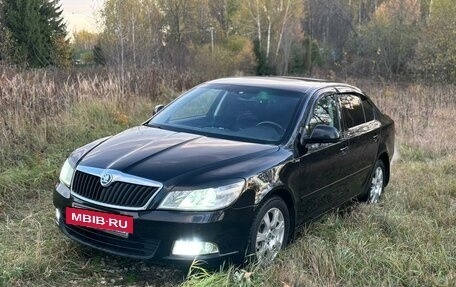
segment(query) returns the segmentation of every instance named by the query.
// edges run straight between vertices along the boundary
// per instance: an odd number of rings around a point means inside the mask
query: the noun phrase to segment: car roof
[[[344,90],[352,90],[361,93],[361,90],[353,86],[347,84],[334,82],[320,79],[297,77],[271,77],[252,76],[248,77],[235,77],[216,79],[205,83],[208,84],[223,84],[238,85],[255,86],[302,92],[309,94],[311,94],[316,91],[323,88],[336,88]]]

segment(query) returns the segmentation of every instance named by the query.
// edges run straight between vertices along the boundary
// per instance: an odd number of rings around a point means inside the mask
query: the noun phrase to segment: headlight
[[[60,178],[61,183],[62,183],[68,187],[70,187],[70,186],[74,171],[74,169],[70,163],[68,159],[64,162],[64,163],[61,170],[59,180]]]
[[[243,180],[228,185],[217,187],[192,190],[174,191],[171,192],[167,195],[158,208],[163,209],[183,210],[200,211],[215,210],[224,208],[234,202],[240,195],[244,187],[245,182]]]
[[[82,157],[94,148],[108,139],[110,137],[105,137],[94,141],[88,144],[73,151],[65,162],[61,170],[60,175],[60,182],[69,187],[70,187],[71,182],[74,171],[74,167],[75,167]]]

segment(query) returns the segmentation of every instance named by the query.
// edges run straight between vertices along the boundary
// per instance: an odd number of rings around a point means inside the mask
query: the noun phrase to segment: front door
[[[307,144],[303,155],[301,155],[296,163],[296,172],[292,178],[291,187],[295,189],[299,195],[300,205],[299,203],[298,217],[304,221],[308,221],[320,215],[343,202],[345,197],[346,185],[344,178],[348,176],[346,155],[348,151],[348,141],[343,138],[336,143],[326,144]],[[314,104],[311,115],[307,121],[302,133],[310,135],[313,129],[316,125],[328,125],[334,127],[342,133],[339,101],[335,92],[329,92],[321,95]]]

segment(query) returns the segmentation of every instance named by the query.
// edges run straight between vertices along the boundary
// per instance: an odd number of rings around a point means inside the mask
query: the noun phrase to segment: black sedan
[[[200,85],[187,92],[165,107],[157,105],[153,117],[143,124],[111,137],[100,139],[74,151],[64,163],[53,198],[57,224],[65,235],[82,244],[113,254],[167,264],[188,266],[195,258],[209,265],[218,265],[224,262],[242,263],[251,258],[261,261],[270,261],[287,245],[298,227],[351,200],[358,199],[373,203],[377,202],[389,180],[391,161],[394,149],[394,122],[379,110],[361,90],[349,85],[310,79],[277,77],[244,77],[214,80]]]

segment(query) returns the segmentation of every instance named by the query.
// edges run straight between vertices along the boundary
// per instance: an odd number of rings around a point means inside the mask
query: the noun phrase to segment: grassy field
[[[148,117],[155,103],[169,101],[176,86],[158,87],[162,98],[119,88],[118,82],[112,76],[59,78],[37,73],[12,75],[4,73],[0,76],[0,199],[0,286],[237,286],[456,286],[456,148],[454,120],[456,113],[455,86],[427,86],[361,81],[356,83],[373,97],[376,103],[396,119],[400,157],[393,165],[391,182],[381,203],[377,205],[354,204],[345,210],[331,213],[318,222],[300,231],[295,242],[280,254],[276,264],[263,268],[253,266],[242,270],[231,268],[222,272],[211,273],[199,272],[189,276],[181,271],[103,254],[78,245],[64,238],[55,225],[51,197],[61,164],[67,155],[76,147],[102,136],[109,135],[138,124]]]
[[[456,176],[456,157],[450,156],[430,161],[416,161],[405,158],[394,165],[391,185],[387,189],[381,204],[373,206],[359,204],[352,206],[346,210],[332,213],[299,234],[295,243],[280,254],[278,262],[269,268],[257,270],[253,268],[243,275],[236,274],[236,270],[203,276],[196,276],[185,283],[186,286],[230,286],[236,284],[243,286],[433,286],[456,286]]]

